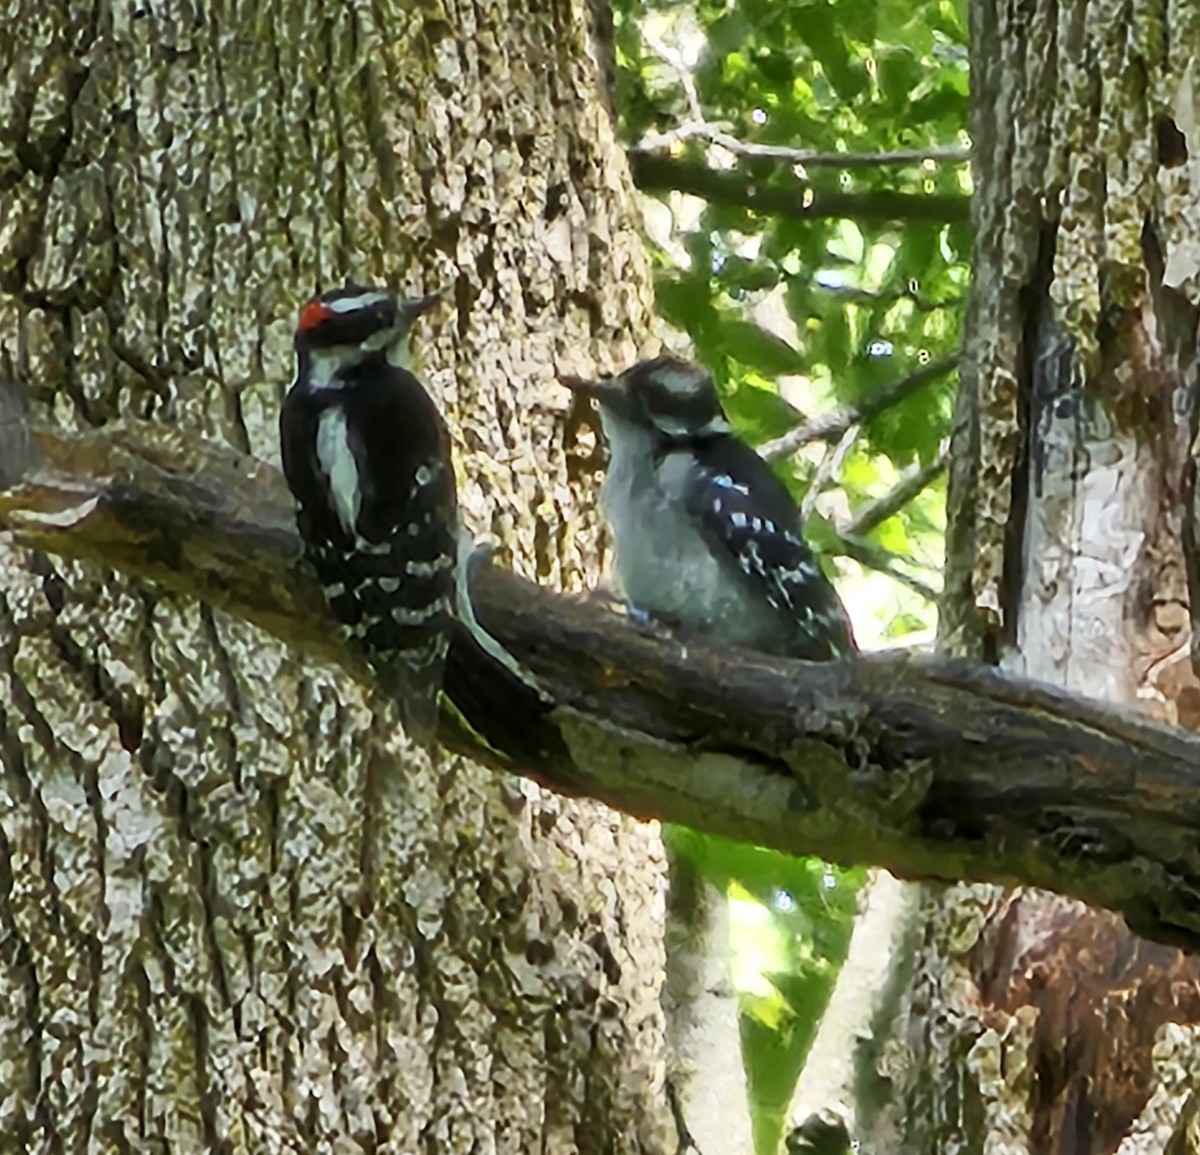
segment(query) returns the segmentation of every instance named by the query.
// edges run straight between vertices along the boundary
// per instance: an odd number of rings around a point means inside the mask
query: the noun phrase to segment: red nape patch
[[[300,314],[297,326],[297,332],[306,332],[318,326],[333,315],[332,311],[318,300],[314,299],[304,306]]]

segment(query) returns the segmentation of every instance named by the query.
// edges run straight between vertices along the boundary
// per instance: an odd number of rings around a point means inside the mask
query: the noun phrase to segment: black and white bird
[[[376,673],[383,690],[398,703],[407,733],[417,742],[428,743],[436,725],[439,693],[454,614],[460,539],[450,437],[441,414],[409,366],[409,335],[415,320],[438,302],[436,295],[406,301],[381,288],[348,285],[312,299],[301,311],[294,338],[296,376],[281,408],[280,429],[283,470],[297,505],[298,528],[331,612]]]
[[[410,367],[409,337],[415,320],[439,302],[436,295],[405,301],[380,288],[349,285],[314,298],[302,309],[294,337],[296,373],[279,418],[284,473],[296,502],[298,527],[330,610],[374,670],[382,690],[397,703],[408,735],[425,745],[433,738],[440,697],[476,739],[532,767],[567,758],[557,729],[546,721],[555,704],[528,672],[477,620],[471,598],[471,578],[490,559],[490,547],[479,547],[459,523],[450,436],[443,417]]]
[[[614,538],[617,576],[632,611],[676,626],[721,645],[737,645],[768,653],[813,661],[838,659],[855,651],[850,619],[803,536],[800,512],[785,486],[758,454],[734,435],[710,375],[698,366],[669,356],[638,363],[615,377],[597,381],[562,377],[564,385],[597,402],[611,454],[603,489],[603,506]]]

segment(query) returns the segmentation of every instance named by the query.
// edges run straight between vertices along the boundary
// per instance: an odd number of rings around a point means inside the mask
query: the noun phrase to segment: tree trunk
[[[977,0],[972,7],[976,241],[967,351],[955,429],[944,638],[950,647],[1102,699],[1138,706],[1165,720],[1193,726],[1197,716],[1182,533],[1196,410],[1198,251],[1200,144],[1194,118],[1200,4],[1122,8],[1093,1]],[[892,1081],[892,1098],[863,1135],[867,1151],[1181,1152],[1198,1150],[1190,1131],[1197,1062],[1200,964],[1177,951],[1139,940],[1115,917],[1038,891],[959,886],[926,894],[928,920],[908,996],[878,1065]],[[1127,860],[1128,852],[1072,820],[1070,796],[1044,818],[1044,834],[1095,862]]]
[[[672,845],[669,833],[666,841],[669,887],[664,941],[666,950],[663,998],[670,1052],[668,1076],[681,1118],[682,1130],[694,1137],[701,1150],[715,1150],[727,1155],[754,1155],[754,1132],[741,1044],[740,995],[733,983],[730,934],[730,911],[726,886],[710,882],[688,855]]]
[[[0,1132],[5,1150],[660,1152],[668,1148],[659,986],[663,900],[658,833],[595,805],[548,796],[445,755],[416,755],[346,677],[305,663],[246,624],[93,568],[0,546]],[[290,326],[304,296],[350,277],[444,292],[449,304],[418,333],[426,377],[456,429],[464,515],[471,529],[497,533],[526,574],[574,586],[598,570],[598,520],[567,483],[588,472],[565,450],[556,369],[589,373],[633,358],[649,324],[651,289],[631,190],[598,87],[588,2],[430,6],[278,2],[237,7],[7,2],[0,20],[0,381],[27,391],[35,419],[80,427],[144,419],[277,461],[276,414],[290,371]]]
[[[863,1131],[860,1118],[870,1119],[886,1099],[886,1085],[881,1093],[876,1067],[880,1038],[886,1035],[907,980],[919,927],[917,902],[921,887],[895,879],[885,871],[874,871],[859,892],[859,907],[849,947],[795,1087],[789,1109],[789,1150],[809,1150],[831,1155],[850,1150],[850,1139]]]

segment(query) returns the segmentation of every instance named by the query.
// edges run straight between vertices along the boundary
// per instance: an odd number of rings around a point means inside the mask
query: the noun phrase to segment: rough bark
[[[1189,657],[1189,596],[1181,544],[1196,406],[1200,143],[1194,116],[1200,7],[1191,2],[1123,7],[1093,0],[979,1],[972,6],[973,131],[976,162],[974,281],[951,470],[949,562],[943,628],[946,645],[1097,698],[1136,706],[1159,718],[1194,727],[1198,687]],[[864,1137],[868,1151],[1194,1152],[1195,1078],[1200,1049],[1200,964],[1177,951],[1138,938],[1110,916],[1038,891],[962,886],[925,894],[926,930],[905,1009],[880,1056],[895,1092]]]
[[[439,754],[430,762],[397,742],[393,719],[347,677],[226,614],[90,564],[50,558],[3,540],[0,547],[0,1126],[6,1150],[663,1151],[668,1127],[662,1081],[660,848],[653,830]],[[444,291],[452,307],[421,331],[426,376],[456,429],[464,511],[472,529],[497,534],[524,573],[572,586],[598,569],[597,521],[568,485],[579,463],[562,446],[562,411],[549,404],[555,368],[587,373],[633,357],[649,322],[650,286],[629,183],[598,93],[587,3],[438,5],[308,3],[103,5],[8,0],[0,10],[0,377],[28,396],[36,420],[82,431],[128,417],[274,460],[276,410],[290,371],[290,323],[303,296],[348,277]]]

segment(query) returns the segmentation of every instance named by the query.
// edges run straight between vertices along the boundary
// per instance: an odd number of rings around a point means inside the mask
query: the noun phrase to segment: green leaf
[[[691,333],[715,323],[717,319],[711,286],[708,276],[698,277],[690,275],[662,274],[655,279],[656,301],[660,312],[670,322]]]
[[[840,97],[849,102],[862,93],[867,86],[867,74],[860,62],[853,60],[838,25],[834,8],[822,5],[812,5],[795,21],[794,30],[810,48]]]
[[[722,319],[719,339],[728,355],[741,364],[758,371],[770,377],[804,372],[804,360],[796,349],[782,338],[751,321],[735,319]]]
[[[722,262],[717,273],[717,278],[721,287],[727,291],[739,291],[745,293],[760,292],[774,287],[780,279],[780,269],[773,262],[764,260],[752,261],[735,254],[728,257]]]
[[[752,444],[759,444],[779,436],[788,430],[802,423],[806,418],[775,389],[741,381],[727,396],[727,407],[731,414],[731,420],[738,435]]]

